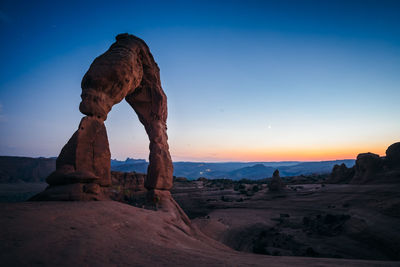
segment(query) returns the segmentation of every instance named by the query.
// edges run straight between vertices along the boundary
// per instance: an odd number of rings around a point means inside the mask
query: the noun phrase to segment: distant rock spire
[[[275,170],[271,179],[271,180],[268,185],[269,189],[269,191],[273,192],[277,192],[282,191],[285,187],[285,185],[280,176],[278,168],[277,170]]]

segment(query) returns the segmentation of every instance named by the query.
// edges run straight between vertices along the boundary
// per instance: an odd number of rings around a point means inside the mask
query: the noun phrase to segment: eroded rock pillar
[[[163,103],[144,102],[138,101],[136,97],[132,96],[127,96],[126,99],[129,104],[133,107],[137,114],[140,121],[144,126],[150,141],[149,148],[150,152],[149,159],[149,164],[147,172],[147,178],[144,186],[149,190],[171,190],[173,183],[173,167],[171,157],[169,151],[167,131],[166,118],[167,111],[166,108],[166,98],[163,94],[157,99]],[[155,105],[162,108],[156,109],[152,108]]]
[[[108,199],[108,194],[106,188],[111,185],[110,158],[111,157],[105,125],[103,120],[92,116],[85,116],[81,121],[77,130],[62,149],[56,161],[56,170],[47,177],[46,181],[49,185],[46,190],[33,198],[33,200],[100,200]]]
[[[79,183],[95,183],[103,186],[107,186],[111,185],[110,163],[110,153],[106,129],[103,121],[95,117],[84,116],[81,121],[78,129],[63,148],[58,157],[56,163],[56,171],[51,174],[46,180],[49,185],[53,185]]]

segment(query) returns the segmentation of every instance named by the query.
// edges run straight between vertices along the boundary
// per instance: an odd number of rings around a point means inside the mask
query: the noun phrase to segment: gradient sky
[[[147,42],[161,70],[162,85],[168,97],[169,112],[168,127],[170,150],[174,160],[207,161],[250,161],[319,160],[353,158],[359,153],[369,151],[383,155],[388,145],[400,140],[400,1],[196,1],[37,1],[5,1],[0,2],[1,60],[0,83],[0,155],[35,156],[56,156],[77,128],[82,115],[78,109],[80,98],[80,81],[95,57],[106,51],[118,33],[127,32],[137,35]],[[124,101],[114,107],[106,121],[112,157],[122,159],[127,157],[148,158],[148,139],[133,110]]]

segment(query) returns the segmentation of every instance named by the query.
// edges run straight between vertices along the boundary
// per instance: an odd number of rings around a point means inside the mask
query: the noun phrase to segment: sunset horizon
[[[333,149],[324,152],[317,148],[311,149],[308,151],[303,152],[294,150],[293,154],[277,153],[269,151],[262,151],[258,152],[250,151],[246,153],[233,150],[229,152],[221,153],[210,153],[215,155],[213,156],[208,156],[196,155],[186,156],[170,154],[174,162],[206,162],[210,163],[217,162],[277,162],[293,161],[294,162],[299,161],[303,162],[324,161],[332,161],[339,160],[356,159],[358,154],[365,153],[373,153],[383,157],[385,156],[385,152],[389,145],[396,142],[396,140],[381,147],[371,147],[370,145],[368,150],[361,147],[349,149]],[[122,161],[128,158],[137,159],[144,159],[148,161],[148,154],[146,157],[145,153],[141,155],[135,155],[127,153],[122,156],[111,155],[112,160],[118,160]],[[49,158],[56,157],[56,154],[53,155],[17,154],[15,155],[0,155],[1,156],[39,157],[45,157]]]

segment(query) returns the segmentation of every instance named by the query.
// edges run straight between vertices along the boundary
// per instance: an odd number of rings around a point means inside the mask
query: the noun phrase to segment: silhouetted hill
[[[115,167],[120,166],[126,164],[131,164],[146,163],[146,160],[144,159],[137,159],[129,158],[129,157],[124,161],[120,161],[115,159],[111,159],[111,167]]]
[[[279,170],[282,176],[289,176],[314,174],[330,173],[334,165],[339,164],[339,165],[343,163],[344,164],[349,167],[353,166],[355,164],[355,160],[336,160],[334,161],[329,161],[309,162],[305,162],[292,166],[288,166],[280,167]]]
[[[275,169],[279,169],[282,176],[289,176],[330,173],[334,165],[344,163],[345,165],[350,167],[354,165],[355,160],[337,160],[333,161],[307,162],[225,162],[217,163],[195,162],[174,162],[174,175],[178,177],[186,177],[190,179],[196,179],[200,177],[204,177],[210,179],[227,178],[237,180],[245,178],[250,179],[260,179],[273,176],[271,175]],[[110,167],[115,171],[122,171],[127,172],[131,171],[140,172],[146,172],[147,170],[148,163],[142,160],[131,164],[122,164]]]
[[[127,172],[131,172],[133,171],[141,173],[147,173],[148,162],[136,162],[138,163],[124,164],[123,164],[115,166],[111,165],[111,169],[114,171]]]
[[[218,163],[196,162],[174,162],[174,175],[181,177],[186,177],[190,179],[196,179],[199,177],[205,177],[210,179],[221,178],[225,178],[230,177],[229,173],[239,169],[247,167],[251,167],[257,164],[263,164],[264,166],[271,167],[292,166],[297,164],[301,162],[289,162],[286,161],[282,162],[224,162]],[[138,160],[130,159],[129,158],[125,161],[112,160],[111,165],[111,169],[114,171],[119,171],[128,172],[132,171],[139,172],[147,172],[148,162],[142,159]],[[240,177],[237,175],[233,174],[233,176],[239,178],[237,179],[245,178],[245,176]],[[261,178],[265,178],[264,176]]]
[[[38,158],[20,157],[4,156],[0,156],[0,183],[30,182],[43,182],[48,175],[55,170],[56,160],[55,158]]]
[[[272,174],[276,168],[274,167],[268,167],[262,164],[258,164],[248,167],[246,167],[232,171],[227,174],[228,178],[235,180],[238,180],[243,178],[252,179],[260,179],[272,176]]]

